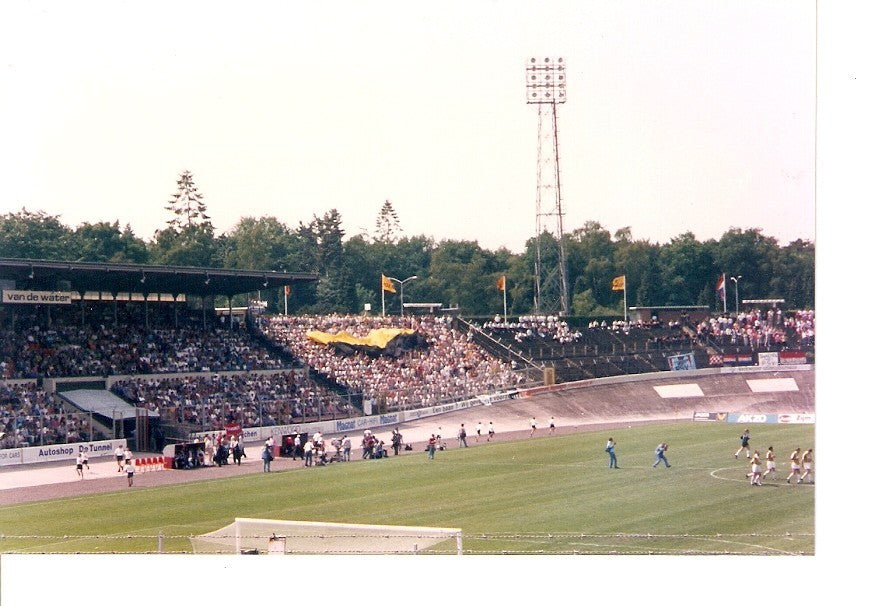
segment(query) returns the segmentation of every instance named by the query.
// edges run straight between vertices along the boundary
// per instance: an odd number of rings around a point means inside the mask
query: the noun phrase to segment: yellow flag
[[[625,290],[625,274],[620,276],[616,277],[612,280],[612,291]]]
[[[497,280],[497,288],[502,291],[505,291],[506,287],[506,280],[504,275]]]
[[[388,292],[393,293],[397,293],[391,279],[382,274],[381,273],[382,290]]]

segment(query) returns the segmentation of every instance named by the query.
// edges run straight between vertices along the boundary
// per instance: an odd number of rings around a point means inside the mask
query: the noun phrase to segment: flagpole
[[[626,274],[621,275],[616,277],[612,280],[611,289],[613,292],[619,290],[623,290],[623,306],[624,320],[625,324],[628,320],[627,299]],[[622,285],[621,289],[616,288],[618,285]]]
[[[381,278],[381,285],[380,285],[382,304],[382,317],[385,317],[385,300],[384,277],[382,273]]]
[[[723,307],[723,311],[726,315],[727,309],[726,285],[726,277],[725,273],[722,273],[722,289]]]
[[[622,275],[623,285],[623,301],[624,317],[624,321],[626,324],[628,320],[627,303],[627,296],[626,275],[624,274]]]
[[[507,325],[507,281],[505,276],[503,274],[503,299],[504,321]]]

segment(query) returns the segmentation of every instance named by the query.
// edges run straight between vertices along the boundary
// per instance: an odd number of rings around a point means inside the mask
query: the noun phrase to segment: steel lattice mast
[[[570,310],[563,224],[563,216],[560,177],[557,110],[557,105],[566,102],[566,67],[563,58],[553,59],[549,57],[542,59],[531,57],[526,63],[526,78],[527,104],[536,104],[538,108],[537,188],[536,195],[536,252],[534,279],[534,313],[555,313],[568,316]]]

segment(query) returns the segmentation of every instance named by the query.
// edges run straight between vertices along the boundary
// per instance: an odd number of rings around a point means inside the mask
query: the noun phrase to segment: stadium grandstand
[[[224,396],[218,410],[206,401],[208,393],[218,393],[230,386],[226,374],[249,373],[248,379],[234,380],[234,384],[248,386],[247,393],[263,386],[263,378],[252,378],[255,371],[275,371],[276,377],[301,365],[280,349],[252,332],[246,322],[236,321],[237,315],[216,313],[214,299],[222,295],[229,301],[235,295],[316,280],[315,274],[119,264],[59,262],[24,259],[0,259],[0,289],[3,297],[0,309],[0,368],[2,407],[0,422],[0,447],[9,448],[94,440],[106,437],[138,438],[138,449],[156,451],[165,431],[182,436],[223,415],[225,420],[251,418],[250,412]],[[155,382],[144,381],[143,377],[180,380],[193,376],[202,390],[197,417],[185,414],[193,405],[189,392],[182,406],[163,406],[164,400],[144,398],[145,389],[154,389]],[[263,420],[280,413],[270,403],[258,402]],[[162,422],[143,423],[149,430],[134,432],[140,416]],[[135,414],[138,408],[147,410],[145,415]],[[273,382],[288,383],[288,378]]]
[[[619,375],[673,370],[672,359],[682,355],[690,355],[696,368],[757,364],[760,353],[784,354],[807,363],[814,363],[815,325],[813,310],[785,312],[778,308],[751,308],[735,313],[703,314],[700,307],[672,307],[673,313],[654,314],[648,320],[591,320],[573,325],[574,320],[550,316],[523,316],[510,322],[498,316],[486,322],[469,324],[475,341],[494,355],[524,360],[531,364],[554,369],[557,382],[564,382]]]
[[[135,441],[139,450],[159,451],[165,439],[185,439],[198,432],[221,432],[230,426],[241,428],[281,426],[396,412],[453,403],[540,384],[687,368],[757,364],[760,354],[786,355],[795,362],[812,362],[814,355],[814,312],[749,306],[741,312],[711,314],[700,308],[652,311],[629,320],[599,320],[530,315],[481,321],[431,313],[384,317],[365,315],[261,315],[261,308],[216,310],[213,299],[316,280],[316,274],[0,259],[0,449],[122,438]]]

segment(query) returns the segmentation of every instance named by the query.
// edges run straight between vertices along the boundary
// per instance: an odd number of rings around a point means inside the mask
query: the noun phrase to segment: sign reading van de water
[[[72,301],[72,292],[52,291],[14,290],[2,290],[2,304],[26,304],[41,305],[45,304],[58,305],[69,305]]]

